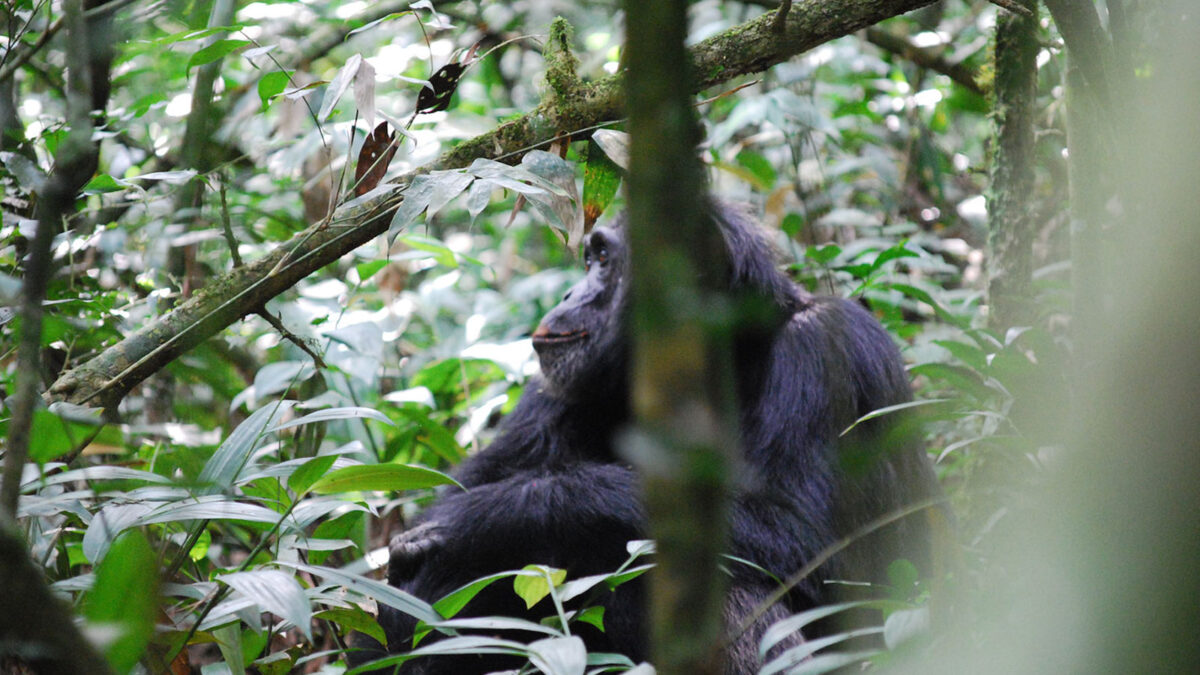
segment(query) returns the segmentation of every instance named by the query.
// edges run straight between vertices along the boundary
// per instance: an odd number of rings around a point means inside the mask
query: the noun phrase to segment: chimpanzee
[[[810,295],[777,269],[775,250],[749,217],[719,203],[709,210],[728,247],[728,283],[733,294],[773,307],[773,320],[734,332],[742,466],[733,497],[729,549],[732,559],[725,621],[731,629],[753,613],[780,584],[829,547],[870,522],[934,495],[938,489],[923,448],[898,434],[894,415],[883,415],[843,432],[866,413],[911,400],[911,393],[896,345],[870,314],[854,301]],[[628,300],[631,273],[621,218],[613,226],[597,228],[586,238],[586,276],[571,288],[532,335],[543,375],[529,383],[516,408],[503,422],[494,443],[458,467],[456,477],[468,490],[444,492],[422,515],[417,524],[391,541],[388,582],[431,602],[479,577],[536,563],[567,570],[573,578],[612,571],[627,559],[626,542],[646,537],[646,519],[635,474],[616,449],[618,433],[630,423]],[[930,543],[926,513],[900,519],[855,543],[818,568],[726,648],[727,674],[742,675],[758,669],[758,640],[771,622],[838,597],[829,580],[882,582],[888,563],[903,557],[928,572]],[[647,655],[642,590],[636,581],[602,597],[604,631],[584,634],[589,650],[621,652],[638,662]],[[474,599],[459,616],[525,616],[536,621],[551,612],[538,606],[529,611],[509,586],[495,583]],[[407,662],[401,672],[438,673],[488,672],[514,666],[509,657],[424,657]],[[379,613],[392,653],[411,649],[415,619],[384,606]],[[383,656],[365,649],[354,661]]]

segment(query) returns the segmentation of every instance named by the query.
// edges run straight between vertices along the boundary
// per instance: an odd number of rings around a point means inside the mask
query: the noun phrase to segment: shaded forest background
[[[382,546],[446,479],[444,472],[483,444],[537,367],[527,335],[579,274],[574,252],[582,231],[623,207],[622,15],[616,2],[154,2],[6,2],[0,74],[0,346],[5,466],[0,505],[0,598],[27,611],[0,617],[0,658],[67,658],[64,673],[200,668],[207,672],[338,672],[347,630],[378,631],[365,607],[382,602],[427,612],[375,582]],[[930,583],[897,575],[882,617],[889,651],[862,656],[882,665],[915,654],[925,668],[988,664],[997,671],[1168,672],[1192,663],[1195,585],[1195,398],[1197,118],[1200,17],[1188,1],[826,1],[801,3],[693,2],[689,13],[707,180],[717,195],[750,204],[778,240],[792,276],[812,290],[860,298],[901,344],[926,424],[929,450],[956,514],[956,568]],[[534,599],[562,590],[556,572],[537,569],[513,578]],[[562,656],[562,672],[584,672],[562,634],[534,647]],[[384,122],[393,148],[369,137]]]

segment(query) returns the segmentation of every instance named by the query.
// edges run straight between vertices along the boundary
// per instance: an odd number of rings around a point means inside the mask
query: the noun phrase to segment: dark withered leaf
[[[419,94],[416,107],[416,112],[421,113],[434,112],[446,110],[449,106],[451,98],[455,91],[462,75],[465,70],[465,66],[459,63],[449,63],[442,67],[431,76],[429,82],[431,86],[422,88]]]
[[[355,171],[355,196],[361,196],[374,189],[378,186],[385,174],[389,165],[397,150],[398,146],[394,143],[395,133],[390,131],[388,122],[384,121],[380,123],[366,139],[360,151]]]

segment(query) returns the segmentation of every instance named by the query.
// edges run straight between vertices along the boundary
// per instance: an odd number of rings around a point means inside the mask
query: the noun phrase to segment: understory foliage
[[[585,654],[572,623],[604,624],[598,612],[565,613],[563,602],[602,585],[614,587],[649,569],[651,544],[631,542],[629,562],[610,575],[579,580],[537,565],[484,580],[430,606],[379,581],[388,539],[440,489],[456,489],[449,470],[485,443],[537,369],[528,335],[581,272],[575,249],[584,227],[621,209],[622,126],[619,120],[595,129],[562,129],[562,141],[505,162],[478,160],[466,168],[425,173],[408,184],[387,235],[315,273],[181,357],[133,390],[105,424],[96,408],[60,403],[36,410],[17,518],[30,554],[56,593],[78,612],[115,671],[203,668],[203,672],[339,672],[352,630],[382,638],[372,607],[388,604],[462,637],[429,644],[425,651],[500,650],[522,655],[547,674],[637,668],[621,656]],[[387,181],[427,164],[451,147],[535,108],[548,93],[542,49],[555,13],[572,25],[579,77],[593,81],[620,68],[620,26],[610,3],[254,2],[222,17],[203,3],[132,3],[118,9],[111,96],[97,131],[101,164],[55,241],[41,346],[43,384],[154,321],[194,293],[236,293],[211,281],[266,254],[311,225],[392,190]],[[934,582],[898,561],[890,587],[876,589],[883,648],[845,654],[811,642],[786,656],[814,673],[859,660],[889,661],[900,646],[919,647],[940,582],[970,586],[1010,505],[1037,476],[1047,451],[1028,440],[1049,438],[1021,391],[1061,391],[1065,233],[1061,47],[1047,26],[1040,61],[1038,172],[1028,205],[1042,227],[1033,254],[1040,316],[1028,326],[989,328],[985,299],[986,185],[990,133],[989,37],[999,9],[985,2],[950,1],[871,28],[906,43],[910,51],[866,33],[827,43],[765,72],[696,97],[706,134],[703,151],[713,192],[760,213],[795,279],[813,291],[859,298],[901,344],[926,425],[928,448],[959,520],[944,532],[958,560]],[[38,196],[65,136],[65,97],[57,3],[10,2],[0,61],[3,120],[3,219],[0,234],[0,387],[13,394],[21,319],[15,311]],[[507,585],[548,616],[542,624],[452,618],[474,592],[492,583]],[[353,182],[365,138],[384,121],[400,144],[385,176],[356,195]],[[700,40],[766,11],[757,3],[702,2],[693,5],[692,34]],[[771,640],[843,607],[793,617]],[[488,638],[498,627],[526,631],[524,643]],[[939,56],[939,64],[912,58],[911,49]]]

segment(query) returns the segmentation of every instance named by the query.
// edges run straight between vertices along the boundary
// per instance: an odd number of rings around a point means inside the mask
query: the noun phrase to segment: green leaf
[[[870,412],[858,419],[852,424],[841,432],[838,436],[843,436],[856,427],[864,422],[900,411],[915,408],[942,404],[953,401],[953,399],[922,399],[883,407]]]
[[[433,604],[433,608],[443,617],[450,618],[454,616],[472,599],[483,589],[500,579],[513,576],[517,573],[509,571],[486,576],[471,582],[448,594]]]
[[[602,631],[605,630],[603,621],[605,609],[603,606],[592,606],[584,609],[576,614],[574,618],[579,621],[593,626]]]
[[[318,494],[329,494],[362,491],[398,491],[431,487],[447,484],[463,487],[449,475],[423,466],[394,464],[379,464],[345,467],[332,472],[313,483],[311,490]]]
[[[957,327],[964,329],[969,328],[970,318],[956,315],[952,313],[935,300],[928,291],[910,285],[893,283],[888,286],[899,291],[907,296],[930,305],[940,319]]]
[[[383,259],[359,264],[354,266],[360,282],[364,282],[371,278],[388,264],[389,260]]]
[[[344,636],[353,631],[365,634],[383,644],[387,644],[387,638],[384,631],[377,621],[375,617],[358,607],[336,608],[324,610],[313,615],[315,619],[331,622],[340,627],[339,634]]]
[[[200,66],[215,62],[236,50],[251,44],[249,41],[236,39],[220,39],[192,54],[186,67],[189,72],[193,67]]]
[[[269,403],[253,413],[237,427],[221,445],[205,465],[198,478],[201,484],[207,485],[206,492],[210,494],[221,491],[233,485],[261,437],[265,434],[265,430],[294,405],[294,401],[286,400],[273,403]]]
[[[538,640],[529,645],[531,663],[543,673],[550,675],[583,675],[587,665],[587,651],[582,639],[575,636],[555,637]]]
[[[119,180],[107,174],[99,174],[94,177],[82,188],[82,192],[89,195],[100,194],[124,190],[130,186],[129,182],[123,180]]]
[[[163,505],[140,517],[134,524],[139,525],[194,520],[238,520],[252,522],[277,523],[281,515],[270,509],[261,506],[239,502],[222,495],[210,495]]]
[[[245,597],[251,600],[263,611],[270,612],[290,622],[311,640],[311,621],[312,615],[309,601],[303,589],[293,576],[282,571],[269,569],[240,572],[217,576],[218,580],[225,583]]]
[[[823,246],[809,246],[804,254],[806,258],[820,265],[826,265],[830,263],[842,253],[842,248],[834,244],[830,244]]]
[[[871,264],[871,271],[876,271],[880,269],[888,262],[902,258],[920,257],[918,253],[907,248],[907,240],[904,240],[889,248],[879,253]]]
[[[927,363],[914,366],[909,369],[911,374],[925,376],[937,381],[942,381],[970,396],[979,402],[988,402],[998,392],[987,385],[980,375],[973,370],[964,367],[941,363]]]
[[[257,90],[263,110],[267,109],[272,99],[282,93],[289,83],[292,71],[274,71],[264,75],[259,81],[257,86]]]
[[[796,237],[802,229],[804,224],[804,219],[800,214],[793,212],[789,212],[783,217],[780,227],[789,237]]]
[[[897,611],[891,613],[886,620],[883,630],[885,644],[890,649],[895,649],[904,643],[929,632],[930,626],[929,608],[925,606]]]
[[[347,589],[369,597],[380,603],[390,606],[427,623],[436,623],[442,620],[442,616],[435,612],[430,604],[406,592],[379,581],[359,575],[328,567],[289,562],[280,560],[277,564],[303,571],[318,577],[329,583],[339,584]]]
[[[307,424],[337,420],[363,418],[368,418],[383,422],[391,426],[395,426],[394,422],[384,414],[371,408],[352,406],[338,407],[320,410],[278,425],[269,429],[266,433],[273,433],[286,429]]]
[[[440,265],[451,268],[458,268],[458,263],[455,253],[441,242],[435,239],[419,235],[407,235],[398,238],[404,243],[416,250],[432,254],[431,257]]]
[[[968,366],[978,371],[984,370],[987,366],[987,353],[974,345],[951,340],[933,340],[933,343],[949,351],[953,356],[961,361]]]
[[[91,625],[115,629],[115,635],[106,643],[105,655],[113,669],[119,673],[128,673],[135,667],[154,633],[154,623],[158,605],[158,572],[157,557],[142,532],[138,530],[129,530],[116,539],[96,573],[96,582],[85,597],[83,604],[83,613]]]
[[[298,497],[306,493],[316,481],[325,475],[336,460],[337,455],[327,455],[313,458],[306,462],[296,469],[288,479],[288,486]]]
[[[764,633],[760,641],[759,650],[759,658],[764,660],[771,649],[808,625],[818,620],[852,609],[872,607],[876,604],[872,601],[854,601],[816,607],[794,615],[773,624]]]
[[[608,209],[616,195],[622,178],[620,168],[602,149],[594,138],[589,141],[586,164],[584,170],[583,205],[585,218],[589,224],[593,223]]]
[[[245,675],[245,651],[242,644],[242,634],[237,623],[232,623],[210,631],[224,660],[222,673],[227,672],[233,675]]]
[[[754,180],[755,186],[762,191],[769,191],[774,187],[777,177],[777,173],[769,161],[761,154],[748,150],[743,150],[736,156],[735,161],[747,170]]]
[[[566,577],[566,570],[551,568],[540,565],[529,565],[522,569],[535,573],[518,575],[513,582],[514,591],[525,601],[527,608],[531,608],[549,594],[553,588],[562,584]]]

